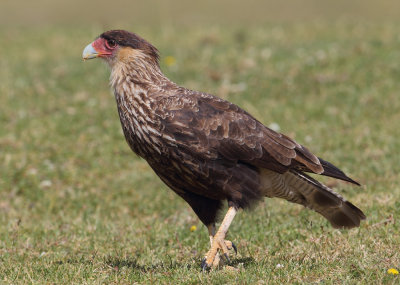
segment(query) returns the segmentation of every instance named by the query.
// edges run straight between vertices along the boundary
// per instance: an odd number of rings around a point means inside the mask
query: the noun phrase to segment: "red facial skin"
[[[98,57],[107,57],[112,55],[114,50],[116,49],[117,45],[116,43],[112,41],[108,41],[102,38],[98,38],[92,43],[92,47],[98,52]]]

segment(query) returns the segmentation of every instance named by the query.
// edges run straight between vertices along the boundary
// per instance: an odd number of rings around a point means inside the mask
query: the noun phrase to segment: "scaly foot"
[[[219,251],[222,251],[222,255],[229,263],[229,250],[234,249],[237,254],[237,249],[235,245],[231,242],[225,239],[228,229],[233,219],[237,212],[237,207],[233,206],[230,206],[219,228],[217,233],[215,235],[215,224],[213,223],[208,225],[208,229],[210,238],[211,246],[202,263],[202,267],[203,271],[209,268],[218,266],[221,260],[220,256]]]
[[[235,245],[231,241],[222,239],[216,235],[213,239],[211,247],[202,262],[202,269],[205,270],[212,267],[215,268],[221,265],[221,256],[224,258],[225,262],[230,262],[229,255],[229,251],[233,249],[237,255],[237,249]],[[220,255],[220,251],[222,251],[221,254],[223,255]]]

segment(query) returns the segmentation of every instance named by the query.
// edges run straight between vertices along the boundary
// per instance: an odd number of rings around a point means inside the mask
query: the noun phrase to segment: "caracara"
[[[329,188],[305,173],[311,173],[325,175],[359,185],[334,165],[312,154],[309,150],[292,139],[265,126],[251,115],[236,105],[212,95],[187,89],[176,84],[167,78],[160,69],[158,49],[136,34],[121,30],[106,31],[84,49],[83,59],[101,58],[107,62],[111,69],[110,84],[114,92],[122,127],[127,143],[136,154],[145,159],[162,181],[189,204],[195,213],[208,229],[211,245],[202,263],[203,269],[219,265],[220,256],[229,262],[228,251],[236,248],[232,242],[225,240],[228,229],[238,210],[247,208],[266,197],[278,197],[304,206],[317,212],[326,218],[334,228],[349,228],[358,227],[365,216],[362,211]],[[229,208],[218,230],[215,225],[218,214],[226,200]]]

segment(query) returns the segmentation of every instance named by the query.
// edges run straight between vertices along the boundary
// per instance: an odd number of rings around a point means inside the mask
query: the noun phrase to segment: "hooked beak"
[[[83,51],[82,56],[83,60],[86,60],[95,58],[99,56],[100,55],[98,51],[93,47],[93,42],[88,45],[87,45]]]

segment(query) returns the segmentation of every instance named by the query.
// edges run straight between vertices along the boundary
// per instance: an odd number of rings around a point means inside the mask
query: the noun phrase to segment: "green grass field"
[[[161,29],[136,26],[130,28],[157,46],[161,50],[163,71],[174,81],[189,88],[207,91],[237,103],[267,125],[278,124],[281,132],[288,134],[320,156],[334,163],[364,185],[360,188],[329,179],[321,179],[365,211],[367,219],[358,230],[336,231],[318,214],[281,200],[266,200],[251,212],[240,212],[230,229],[229,238],[237,244],[239,253],[231,258],[236,270],[223,269],[205,273],[200,272],[200,262],[209,245],[207,231],[188,206],[159,180],[146,163],[131,152],[123,137],[114,100],[108,86],[109,70],[99,61],[81,62],[82,49],[103,30],[95,27],[77,29],[56,27],[0,30],[0,283],[109,284],[155,283],[224,284],[318,283],[327,284],[399,284],[400,277],[386,273],[391,267],[400,270],[400,243],[398,218],[400,214],[400,26],[394,22],[357,24],[346,21],[325,22],[317,22],[241,27],[179,27],[165,26]]]

